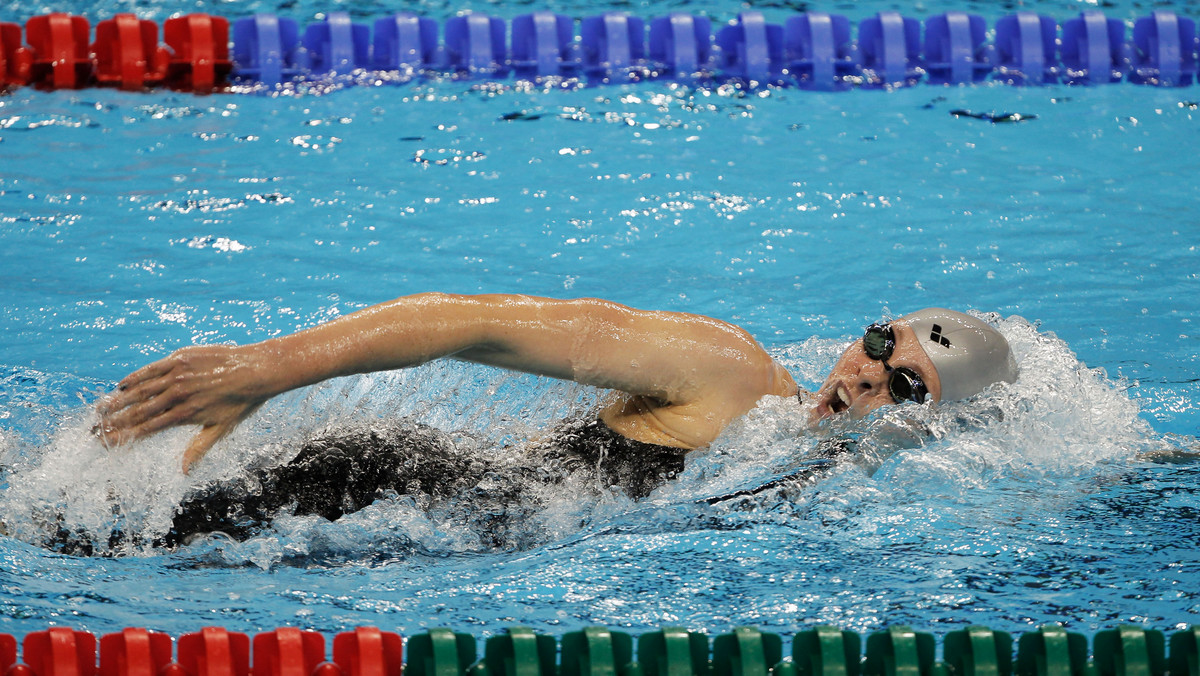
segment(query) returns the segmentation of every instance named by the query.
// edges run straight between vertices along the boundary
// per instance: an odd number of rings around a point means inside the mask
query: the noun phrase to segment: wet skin
[[[464,295],[433,293],[402,297],[293,334],[243,346],[213,345],[186,348],[130,374],[97,407],[102,420],[96,431],[106,444],[121,444],[179,425],[201,426],[182,457],[185,471],[202,457],[210,447],[272,396],[334,377],[416,366],[440,358],[453,358],[600,387],[617,393],[599,416],[612,430],[632,440],[689,450],[706,446],[732,421],[756,406],[763,396],[796,396],[795,380],[744,330],[723,321],[688,313],[639,310],[601,299],[563,300],[511,294]]]

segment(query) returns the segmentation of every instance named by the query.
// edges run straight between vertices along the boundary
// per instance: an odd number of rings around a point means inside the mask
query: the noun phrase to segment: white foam
[[[837,420],[815,435],[806,427],[807,411],[794,398],[766,397],[756,409],[733,424],[708,450],[692,454],[681,478],[656,490],[646,504],[637,505],[620,493],[579,484],[579,478],[534,487],[523,529],[501,546],[530,547],[568,537],[586,525],[657,505],[687,505],[700,498],[751,487],[787,473],[831,437],[851,437],[867,460],[824,479],[845,488],[845,495],[811,504],[796,492],[777,491],[772,499],[796,503],[788,511],[818,508],[822,519],[834,519],[892,491],[936,490],[959,494],[1014,475],[1032,483],[1088,473],[1107,462],[1134,460],[1140,453],[1178,446],[1180,440],[1160,438],[1142,418],[1124,383],[1082,363],[1063,341],[1018,317],[991,318],[1011,343],[1022,371],[1015,384],[998,384],[967,402],[889,407],[862,421]],[[97,534],[94,542],[102,553],[108,545],[104,534],[116,527],[147,542],[167,531],[175,510],[190,490],[241,474],[247,466],[281,463],[316,431],[373,420],[410,419],[433,425],[480,452],[507,458],[521,442],[542,435],[563,417],[594,415],[600,394],[590,389],[456,363],[442,363],[413,370],[341,379],[276,399],[224,441],[186,478],[179,470],[180,455],[194,430],[180,428],[122,448],[106,449],[90,432],[97,419],[89,408],[66,411],[43,423],[51,430],[37,449],[23,448],[13,436],[0,436],[0,457],[11,465],[8,488],[0,493],[0,518],[14,537],[38,543],[57,527]],[[370,550],[402,555],[407,551],[471,552],[489,549],[486,515],[474,514],[470,499],[431,507],[419,497],[395,496],[331,524],[314,516],[279,518],[273,532],[244,544],[217,537],[200,546],[227,564],[268,566],[292,557]],[[815,338],[776,350],[776,357],[803,381],[816,384],[845,348],[845,340]],[[149,545],[125,542],[118,553],[150,553]]]

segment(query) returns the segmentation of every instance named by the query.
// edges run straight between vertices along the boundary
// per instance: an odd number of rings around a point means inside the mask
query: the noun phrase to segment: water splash
[[[862,421],[839,419],[815,433],[806,426],[807,412],[793,399],[769,397],[707,449],[692,455],[683,474],[638,504],[616,490],[586,484],[590,479],[569,477],[527,487],[523,517],[501,535],[494,532],[508,508],[486,498],[498,475],[490,474],[459,498],[438,501],[422,494],[390,494],[369,507],[331,522],[314,516],[282,516],[258,537],[239,543],[219,534],[191,543],[185,553],[211,563],[268,567],[284,561],[349,560],[368,554],[385,559],[531,548],[614,527],[669,532],[688,523],[739,529],[755,523],[806,523],[865,532],[885,530],[889,511],[928,508],[930,495],[969,503],[976,492],[1041,491],[1047,486],[1094,479],[1099,467],[1136,462],[1142,455],[1195,447],[1194,440],[1158,436],[1142,418],[1127,385],[1081,363],[1063,341],[1019,317],[992,318],[1014,348],[1022,373],[1014,384],[999,384],[967,402],[889,407]],[[0,516],[10,536],[38,545],[83,536],[98,554],[158,555],[151,543],[168,530],[180,502],[198,489],[245,476],[247,469],[286,462],[306,440],[326,431],[403,419],[437,427],[461,451],[504,460],[496,466],[520,466],[522,449],[564,418],[594,417],[602,395],[592,389],[446,361],[412,370],[340,379],[277,398],[212,452],[190,477],[178,472],[179,458],[192,430],[174,430],[122,448],[106,449],[90,432],[97,419],[90,407],[42,407],[25,419],[26,435],[9,432],[0,437],[0,463],[7,468],[7,486],[0,495]],[[844,340],[812,339],[776,350],[776,357],[805,381],[826,370],[844,347]],[[852,444],[856,460],[787,479],[835,442]],[[57,386],[27,375],[14,375],[35,400]],[[747,494],[729,501],[712,498],[749,489]],[[45,429],[29,435],[35,423]]]

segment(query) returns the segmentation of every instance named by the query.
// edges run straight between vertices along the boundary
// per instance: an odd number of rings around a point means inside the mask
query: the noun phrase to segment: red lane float
[[[32,56],[28,48],[22,47],[22,32],[19,24],[0,22],[0,89],[28,84],[30,68],[32,64]]]
[[[18,661],[18,640],[10,635],[0,633],[0,676],[402,676],[404,654],[400,635],[373,627],[361,627],[334,636],[332,661],[327,661],[324,634],[285,626],[253,637],[214,626],[180,636],[176,647],[170,635],[141,628],[129,628],[97,638],[93,634],[64,627],[53,627],[46,630],[27,634],[21,645],[21,661]]]
[[[160,676],[166,666],[172,663],[173,644],[170,636],[160,632],[153,632],[140,628],[128,628],[119,633],[105,635],[100,640],[99,676]]]
[[[246,634],[231,632],[219,627],[205,627],[199,632],[187,634],[180,637],[178,643],[178,662],[189,676],[250,676],[250,641]]]
[[[24,27],[28,47],[21,45],[21,32],[18,24],[0,23],[0,87],[30,84],[45,89],[74,89],[96,84],[134,91],[162,85],[198,93],[208,93],[225,86],[233,65],[230,59],[229,26],[226,19],[205,14],[193,14],[166,20],[162,45],[159,40],[157,23],[126,13],[119,14],[96,24],[95,40],[89,44],[90,26],[86,17],[55,13],[29,19]]]
[[[229,42],[229,24],[225,18],[202,14],[193,14],[167,20],[164,25],[164,39],[172,54],[169,65],[167,79],[172,88],[204,93],[210,92],[224,84],[233,67],[230,57]]]
[[[311,676],[317,667],[325,661],[325,643],[324,636],[315,631],[305,631],[292,627],[286,627],[254,636],[253,645],[254,661],[252,671],[253,676]]]
[[[25,31],[31,59],[29,82],[40,87],[54,89],[72,89],[86,86],[90,83],[93,65],[89,52],[90,27],[86,18],[62,13],[56,13],[28,19]]]
[[[403,657],[401,637],[395,633],[382,631],[373,627],[360,627],[351,632],[344,632],[337,635],[333,643],[333,662],[341,667],[346,676],[401,676]],[[313,676],[332,676],[328,674],[316,674]]]
[[[97,642],[94,635],[64,627],[52,627],[44,631],[31,633],[25,636],[22,648],[23,661],[35,675],[72,676],[95,676]]]
[[[115,85],[124,90],[135,91],[160,84],[165,78],[169,56],[167,50],[158,43],[158,25],[151,21],[138,19],[135,15],[126,13],[101,22],[96,25],[96,39],[92,46],[92,51],[95,57],[95,78],[101,85]]]

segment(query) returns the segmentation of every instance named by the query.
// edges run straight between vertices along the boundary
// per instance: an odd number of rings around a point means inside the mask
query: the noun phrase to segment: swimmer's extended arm
[[[724,322],[691,314],[642,311],[599,299],[561,300],[511,295],[462,296],[443,294],[421,294],[397,299],[291,335],[245,346],[207,346],[186,348],[128,375],[100,405],[105,440],[117,444],[179,425],[196,424],[203,426],[184,453],[185,470],[266,400],[278,394],[338,376],[415,366],[441,357],[454,357],[623,391],[644,397],[656,406],[694,408],[688,414],[708,421],[717,429],[750,408],[765,394],[780,394],[795,385],[745,331]]]

